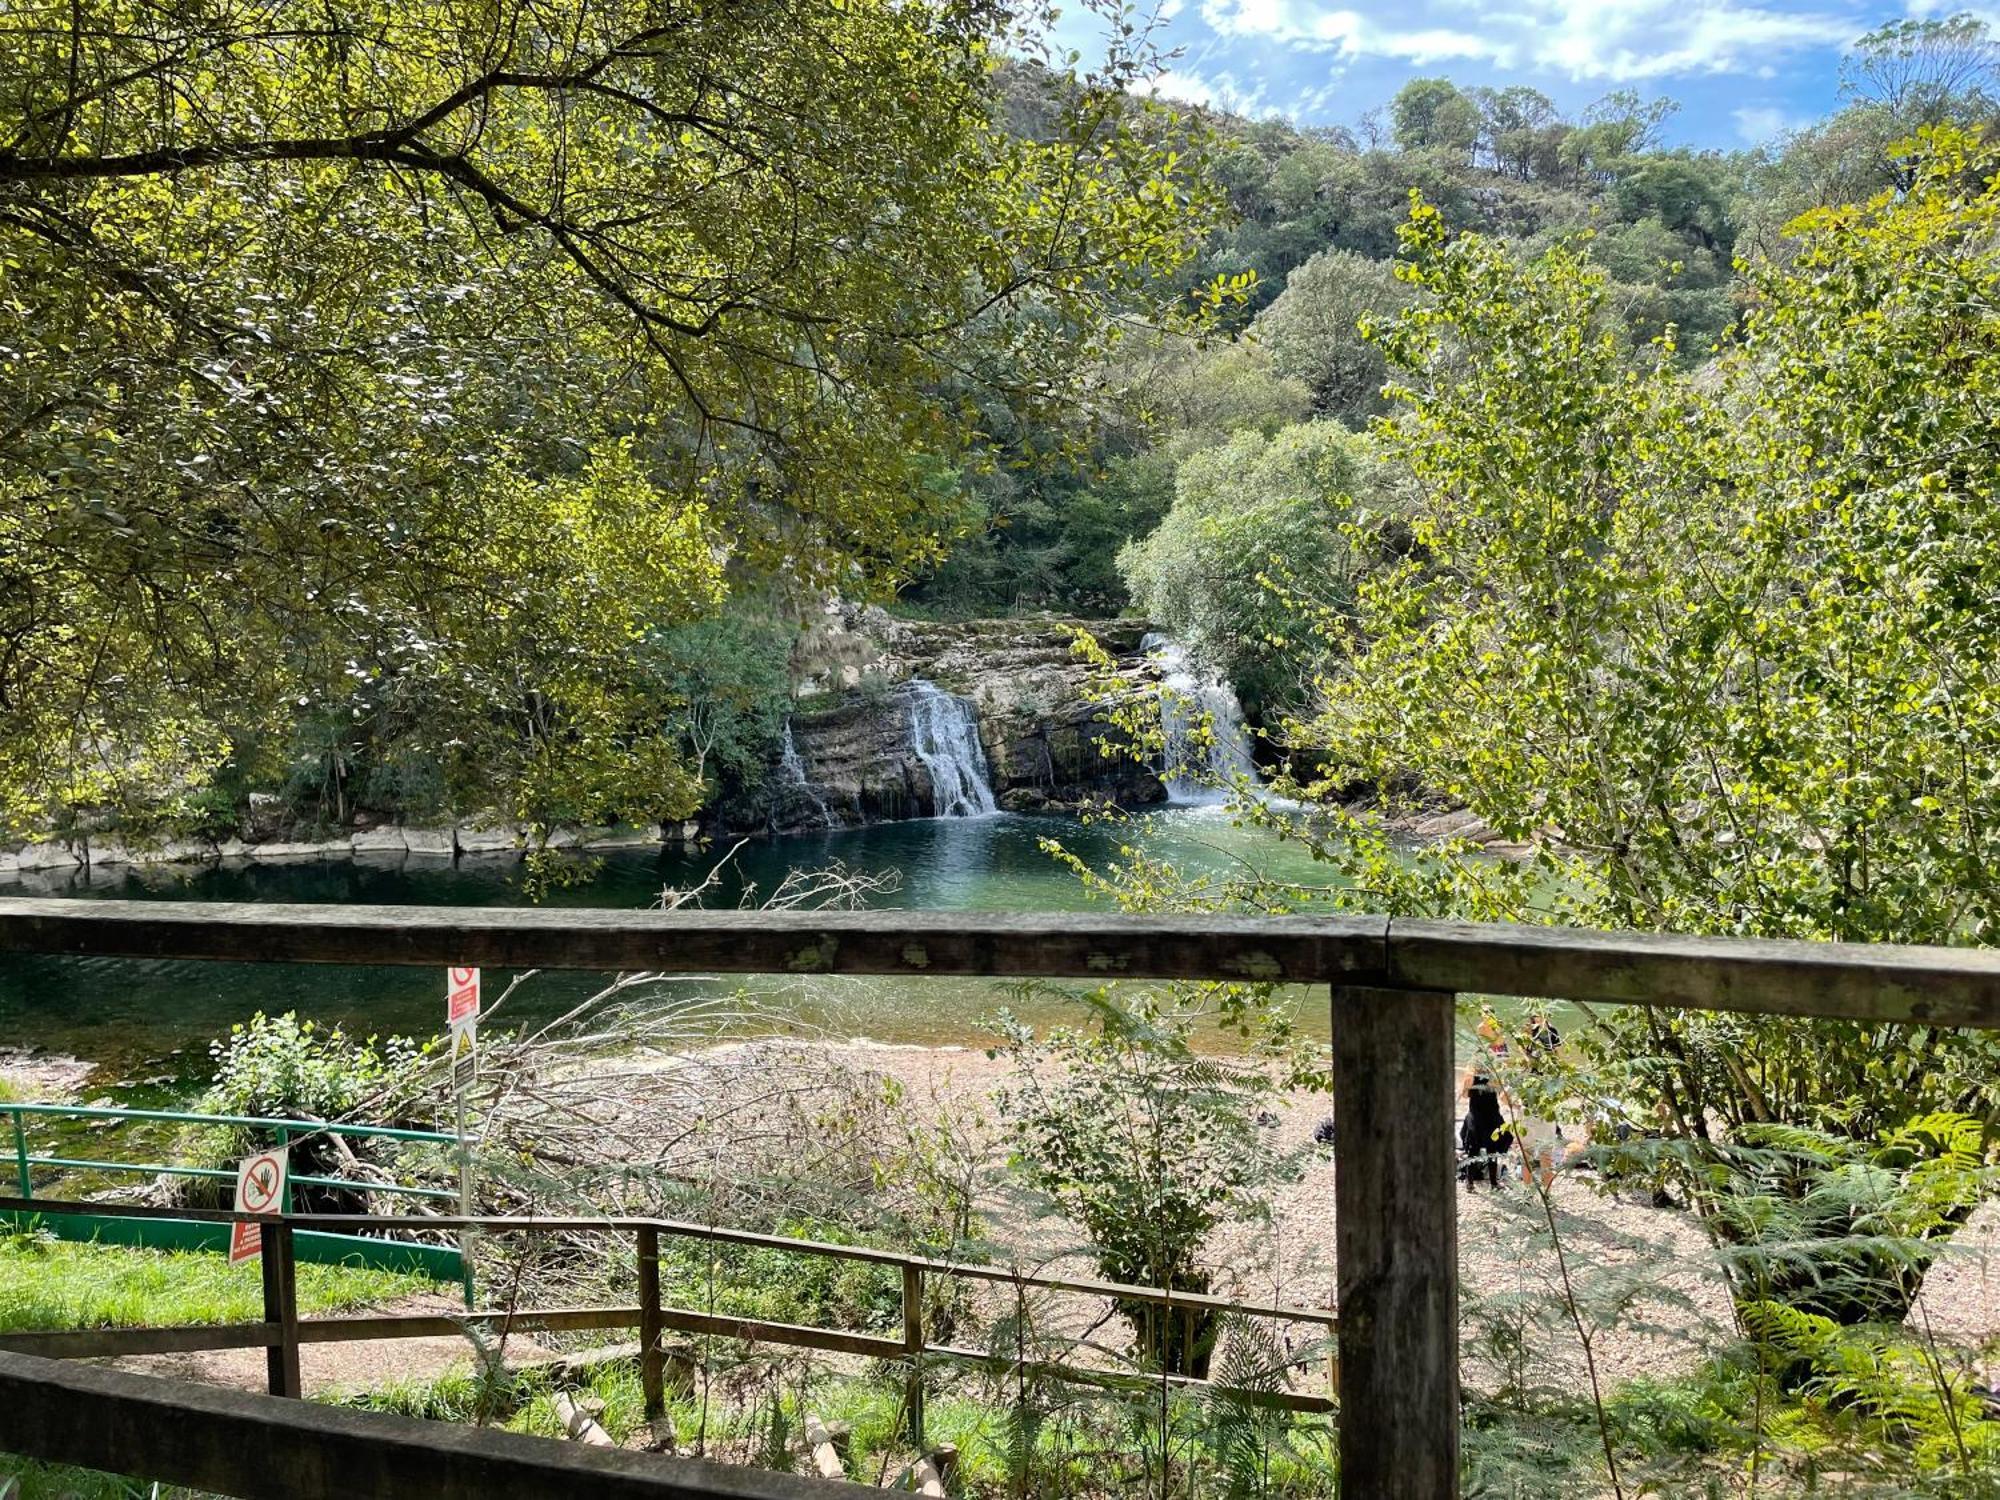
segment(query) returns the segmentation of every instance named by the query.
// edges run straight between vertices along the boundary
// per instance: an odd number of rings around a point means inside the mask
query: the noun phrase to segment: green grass
[[[223,1255],[206,1252],[170,1252],[54,1241],[30,1234],[0,1235],[0,1331],[17,1331],[257,1322],[263,1317],[261,1271],[256,1261],[231,1265]],[[352,1267],[300,1264],[297,1269],[299,1309],[304,1314],[339,1312],[434,1289],[432,1282],[415,1276]]]
[[[200,1492],[172,1486],[147,1483],[74,1467],[38,1464],[0,1454],[0,1484],[10,1478],[18,1480],[20,1500],[216,1500]]]
[[[223,1255],[203,1252],[170,1252],[54,1241],[30,1234],[0,1235],[0,1331],[61,1330],[103,1327],[254,1322],[262,1319],[261,1271],[256,1262],[231,1265]],[[139,1482],[68,1466],[38,1464],[0,1454],[0,1480],[18,1478],[21,1500],[155,1500],[192,1500],[199,1492]],[[424,1278],[357,1268],[302,1264],[297,1267],[300,1312],[332,1314],[435,1288]]]
[[[797,1389],[787,1385],[777,1399],[776,1432],[796,1448],[806,1408],[828,1422],[850,1425],[848,1475],[868,1485],[898,1475],[914,1456],[903,1434],[901,1378],[891,1365],[872,1377],[818,1375],[802,1405]],[[1084,1401],[1059,1418],[1041,1423],[1033,1438],[1037,1490],[1083,1497],[1123,1492],[1115,1477],[1124,1472],[1135,1435],[1150,1430],[1154,1407],[1150,1397],[1136,1403]],[[959,1449],[958,1494],[980,1498],[1010,1493],[1014,1427],[1003,1405],[982,1394],[934,1391],[926,1402],[927,1447],[950,1443]],[[1281,1418],[1269,1429],[1268,1493],[1305,1500],[1334,1493],[1330,1429],[1324,1418]],[[409,1381],[337,1398],[342,1405],[438,1420],[474,1421],[480,1394],[479,1377],[461,1369],[431,1380]],[[544,1370],[530,1368],[508,1374],[487,1394],[489,1418],[499,1428],[547,1437],[563,1435],[555,1409],[556,1386]],[[705,1420],[706,1449],[735,1461],[768,1447],[774,1424],[771,1390],[761,1386],[751,1405],[731,1405],[722,1393],[731,1383],[718,1378]],[[644,1426],[643,1401],[636,1360],[599,1366],[582,1385],[561,1387],[604,1403],[597,1419],[617,1443],[630,1442]],[[1197,1401],[1176,1401],[1172,1440],[1178,1463],[1199,1452],[1207,1478],[1202,1493],[1221,1493],[1212,1480],[1216,1461],[1207,1413]],[[666,1411],[685,1453],[705,1426],[698,1394],[669,1399]]]

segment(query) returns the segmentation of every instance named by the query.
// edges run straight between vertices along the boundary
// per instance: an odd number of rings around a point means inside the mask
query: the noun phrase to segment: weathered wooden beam
[[[639,1295],[639,1349],[644,1416],[650,1423],[664,1414],[664,1354],[660,1346],[662,1332],[658,1234],[652,1226],[642,1226],[635,1231],[637,1279]]]
[[[448,964],[623,971],[1198,979],[1314,982],[1337,976],[1380,977],[1385,919],[1378,917],[1240,917],[1136,916],[1090,913],[645,911],[0,898],[0,951],[263,962],[444,966]]]
[[[0,1333],[0,1352],[29,1354],[47,1358],[70,1359],[181,1353],[243,1348],[267,1348],[283,1335],[279,1324],[258,1323],[230,1325],[187,1325],[152,1328],[107,1328]]]
[[[909,1440],[914,1447],[923,1447],[925,1425],[925,1394],[923,1356],[926,1339],[923,1312],[923,1270],[915,1265],[905,1264],[902,1269],[901,1286],[904,1357],[908,1366],[905,1378],[905,1416]]]
[[[1398,987],[1773,1014],[2000,1029],[2000,950],[1907,945],[1850,944],[1599,931],[1567,928],[1424,921],[1393,919],[1388,935],[1388,984]]]
[[[846,1478],[846,1469],[835,1442],[833,1433],[816,1413],[808,1411],[804,1418],[804,1430],[808,1453],[816,1471],[821,1478],[838,1480]]]
[[[934,1454],[925,1454],[917,1459],[909,1471],[911,1487],[916,1494],[941,1500],[948,1494],[947,1479],[942,1466]]]
[[[75,1464],[252,1500],[407,1500],[543,1500],[552,1495],[589,1495],[595,1500],[824,1500],[865,1489],[768,1471],[557,1442],[498,1430],[363,1412],[15,1354],[0,1354],[0,1450],[49,1462]]]
[[[539,1218],[524,1216],[301,1215],[286,1219],[295,1228],[358,1232],[386,1230],[440,1232],[469,1228],[486,1233],[627,1233],[651,1226],[662,1234],[900,1267],[911,1266],[930,1273],[1045,1290],[1153,1302],[1214,1313],[1270,1317],[1331,1327],[1337,1319],[1332,1311],[1292,1305],[1251,1303],[1225,1297],[1181,1292],[1108,1281],[1048,1276],[1003,1266],[952,1262],[874,1247],[815,1241],[677,1220],[609,1218]],[[107,1217],[168,1217],[201,1221],[232,1222],[241,1216],[227,1210],[167,1209],[143,1205],[0,1197],[0,1212],[92,1213]]]
[[[801,1347],[887,1359],[899,1357],[904,1347],[901,1339],[669,1308],[661,1311],[661,1324],[668,1329],[792,1347]]]
[[[980,1367],[1011,1379],[1016,1373],[1110,1390],[1157,1393],[1162,1385],[1193,1394],[1210,1394],[1247,1407],[1315,1413],[1334,1411],[1336,1404],[1330,1397],[1305,1392],[1255,1390],[1184,1375],[1092,1368],[1045,1360],[1017,1361],[1004,1354],[954,1345],[927,1344],[926,1354]]]
[[[1338,1345],[1341,1398],[1338,1419],[1342,1491],[1374,1500],[1454,1500],[1458,1493],[1459,1415],[1456,1212],[1451,1104],[1454,1069],[1454,998],[1450,993],[1402,994],[1394,1005],[1370,990],[1335,987],[1332,999]]]
[[[615,1330],[636,1326],[640,1310],[632,1307],[590,1307],[562,1309],[527,1309],[516,1312],[471,1313],[460,1316],[424,1314],[355,1315],[301,1320],[295,1324],[298,1345],[462,1336],[468,1324],[490,1327],[501,1323],[514,1332],[569,1332]],[[242,1348],[271,1348],[281,1340],[284,1328],[277,1321],[249,1324],[41,1331],[0,1334],[0,1350],[54,1358],[84,1358]]]
[[[272,962],[437,965],[449,963],[628,971],[1327,981],[1397,990],[1433,989],[2000,1029],[2000,950],[1773,941],[1345,916],[1146,916],[1096,913],[832,912],[796,913],[353,906],[0,898],[0,951]]]
[[[267,1381],[269,1394],[297,1399],[303,1395],[300,1368],[294,1232],[291,1225],[281,1222],[262,1226],[260,1252],[264,1317],[267,1324],[277,1327],[277,1335],[267,1346]]]

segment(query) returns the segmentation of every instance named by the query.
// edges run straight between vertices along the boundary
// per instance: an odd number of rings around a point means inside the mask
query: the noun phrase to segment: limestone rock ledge
[[[1152,662],[1139,647],[1148,625],[1136,620],[1085,621],[1046,616],[945,623],[898,620],[877,609],[836,605],[803,633],[793,661],[798,697],[791,723],[796,767],[774,766],[766,793],[746,806],[725,809],[724,822],[735,829],[841,826],[931,815],[936,810],[928,770],[910,744],[910,718],[918,681],[928,681],[971,705],[999,808],[1011,811],[1060,810],[1103,799],[1130,806],[1160,802],[1166,793],[1153,767],[1129,753],[1129,740],[1086,689],[1094,670],[1071,650],[1074,630],[1087,629],[1117,660],[1117,676],[1134,694],[1153,695],[1158,681]]]

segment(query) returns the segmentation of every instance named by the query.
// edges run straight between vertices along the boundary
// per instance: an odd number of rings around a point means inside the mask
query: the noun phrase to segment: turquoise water
[[[1324,884],[1331,873],[1296,846],[1233,824],[1220,809],[1162,809],[1117,829],[1065,819],[1015,816],[901,822],[688,853],[638,849],[608,853],[590,881],[547,896],[549,905],[644,908],[658,903],[663,888],[693,886],[716,873],[703,904],[728,908],[766,896],[792,871],[843,865],[854,872],[899,874],[900,885],[868,902],[882,908],[953,910],[1070,910],[1092,904],[1077,877],[1041,850],[1041,840],[1054,838],[1100,870],[1130,841],[1188,871],[1224,876],[1252,868],[1281,879]],[[0,961],[0,1045],[43,1048],[98,1063],[98,1085],[135,1081],[168,1088],[205,1072],[207,1042],[253,1012],[289,1011],[365,1034],[429,1034],[441,1028],[443,975],[428,969],[274,965],[35,957]],[[70,880],[0,888],[0,892],[113,898],[493,906],[525,903],[519,860],[470,858],[460,862],[336,860],[198,867],[113,868]],[[680,979],[662,987],[672,995],[727,993],[747,985],[776,1023],[896,1043],[982,1043],[994,1011],[1003,1003],[1030,1019],[1051,1019],[1069,1008],[1055,995],[1027,995],[990,980],[745,981]],[[546,972],[529,981],[508,1007],[522,1021],[552,1017],[596,989],[603,976]],[[490,1005],[510,976],[494,970],[484,977]]]

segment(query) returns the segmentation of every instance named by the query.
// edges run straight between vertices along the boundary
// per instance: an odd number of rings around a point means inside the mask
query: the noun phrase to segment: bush
[[[207,1112],[252,1116],[339,1119],[391,1086],[396,1077],[422,1054],[422,1049],[407,1038],[353,1040],[339,1027],[325,1029],[291,1011],[274,1018],[259,1012],[247,1023],[233,1025],[228,1038],[211,1041],[209,1051],[216,1064],[213,1080],[198,1106]]]
[[[1171,992],[1122,1003],[1101,992],[1091,999],[1095,1024],[1087,1029],[1059,1028],[1038,1040],[1026,1026],[1004,1015],[1001,1025],[1015,1072],[1000,1101],[1014,1140],[1014,1164],[1028,1181],[1051,1197],[1088,1234],[1101,1272],[1112,1281],[1194,1292],[1207,1292],[1210,1278],[1197,1259],[1208,1233],[1230,1217],[1263,1211],[1260,1191],[1280,1170],[1256,1124],[1256,1107],[1275,1086],[1263,1071],[1196,1054],[1191,1045],[1197,1011]],[[1120,1301],[1117,1310],[1133,1324],[1141,1359],[1177,1374],[1204,1374],[1215,1335],[1212,1319],[1200,1319],[1190,1340],[1187,1322],[1149,1302]]]
[[[404,1038],[353,1040],[339,1027],[325,1029],[290,1012],[271,1018],[260,1012],[209,1045],[216,1072],[194,1108],[216,1114],[284,1119],[339,1120],[363,1111],[375,1122],[391,1121],[413,1092],[412,1072],[432,1047]],[[272,1131],[233,1126],[195,1129],[181,1141],[181,1156],[195,1166],[228,1167],[253,1151],[278,1144]],[[328,1137],[318,1136],[292,1144],[292,1175],[341,1176],[346,1162]],[[294,1205],[302,1212],[359,1212],[365,1206],[357,1195],[323,1189],[294,1192]],[[226,1182],[176,1180],[176,1192],[189,1205],[223,1207],[229,1196]],[[368,1143],[356,1140],[351,1149],[365,1155]]]

